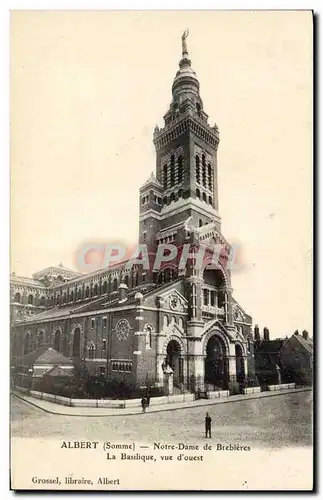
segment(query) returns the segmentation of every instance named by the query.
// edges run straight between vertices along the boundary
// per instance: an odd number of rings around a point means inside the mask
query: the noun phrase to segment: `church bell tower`
[[[219,131],[217,125],[211,127],[208,123],[208,116],[204,110],[203,102],[200,96],[200,87],[196,72],[192,69],[187,47],[188,29],[182,35],[182,57],[179,63],[179,67],[172,85],[172,100],[168,110],[164,116],[164,128],[160,129],[156,126],[154,133],[154,143],[156,151],[156,177],[163,189],[162,198],[162,228],[186,220],[189,216],[193,226],[197,227],[212,222],[216,223],[216,227],[219,231],[221,222],[218,212],[217,153],[219,141]]]

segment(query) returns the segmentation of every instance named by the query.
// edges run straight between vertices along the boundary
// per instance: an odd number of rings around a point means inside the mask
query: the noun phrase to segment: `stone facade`
[[[148,383],[162,386],[171,367],[174,387],[191,390],[204,389],[207,384],[216,389],[230,389],[247,375],[254,372],[252,323],[251,318],[233,298],[230,271],[226,265],[230,248],[221,232],[221,220],[218,210],[218,174],[217,153],[219,142],[219,131],[216,125],[211,127],[200,96],[198,80],[185,51],[182,56],[172,87],[172,102],[164,117],[164,129],[155,128],[153,139],[156,151],[156,171],[140,189],[139,243],[147,245],[149,257],[155,257],[159,245],[173,244],[183,252],[183,245],[189,245],[191,253],[202,247],[205,257],[201,266],[197,268],[195,256],[190,255],[185,269],[179,269],[177,258],[158,269],[145,269],[139,264],[130,266],[127,261],[89,274],[79,274],[61,267],[50,268],[34,275],[33,283],[27,284],[28,278],[11,278],[12,315],[12,355],[18,356],[34,349],[43,343],[51,345],[62,354],[74,359],[83,359],[95,373],[117,374],[134,379],[139,387]],[[225,252],[216,267],[210,266],[212,249],[219,243]],[[26,298],[29,292],[33,295],[33,309],[36,314],[26,316]]]

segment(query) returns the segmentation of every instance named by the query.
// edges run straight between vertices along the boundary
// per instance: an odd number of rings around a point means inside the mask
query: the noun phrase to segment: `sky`
[[[181,54],[181,34],[188,27],[190,31],[187,41],[191,60],[200,82],[200,92],[211,126],[216,122],[220,130],[220,142],[218,154],[219,178],[219,210],[222,220],[222,231],[227,240],[241,244],[244,258],[243,270],[232,274],[233,295],[260,327],[268,326],[272,338],[289,336],[297,329],[308,329],[312,335],[312,105],[312,15],[305,11],[113,12],[15,11],[11,16],[11,269],[19,275],[30,276],[40,269],[63,262],[66,267],[75,268],[75,254],[82,243],[119,240],[133,244],[138,236],[139,188],[155,168],[155,155],[152,138],[155,125],[163,126],[163,117],[171,100],[171,88]]]

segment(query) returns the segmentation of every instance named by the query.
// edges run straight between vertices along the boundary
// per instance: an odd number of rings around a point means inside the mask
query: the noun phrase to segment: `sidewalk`
[[[142,414],[142,409],[138,407],[131,409],[86,408],[69,407],[46,401],[37,399],[12,390],[12,394],[16,397],[31,405],[48,413],[63,416],[94,417],[126,416]],[[307,391],[312,391],[312,388],[303,387],[305,388],[299,388],[276,391],[268,391],[255,394],[245,395],[236,395],[223,398],[207,400],[198,400],[191,402],[186,402],[170,403],[151,406],[146,413],[154,413],[164,411],[170,411],[197,407],[222,404],[276,396],[280,396],[291,393]]]

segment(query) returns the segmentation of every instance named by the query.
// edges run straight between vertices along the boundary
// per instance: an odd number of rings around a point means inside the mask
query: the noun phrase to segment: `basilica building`
[[[156,170],[139,190],[139,243],[147,246],[149,256],[155,256],[160,245],[172,244],[179,249],[188,244],[193,248],[205,248],[203,265],[196,268],[194,256],[183,270],[178,268],[178,260],[167,262],[159,269],[145,268],[138,263],[131,266],[126,261],[86,274],[77,273],[62,266],[50,267],[28,278],[11,275],[12,358],[15,359],[45,344],[51,346],[68,358],[84,361],[91,372],[108,376],[119,374],[135,381],[139,387],[148,383],[160,386],[164,384],[165,366],[172,369],[174,386],[193,391],[208,384],[220,389],[231,389],[248,375],[254,374],[252,319],[234,299],[231,284],[231,273],[224,256],[215,267],[207,257],[216,244],[220,244],[228,255],[231,248],[221,231],[221,219],[219,212],[217,151],[219,146],[219,130],[216,124],[211,126],[201,98],[199,81],[190,61],[184,32],[182,39],[182,55],[172,86],[172,101],[164,117],[164,128],[155,127],[153,138],[156,154]]]

